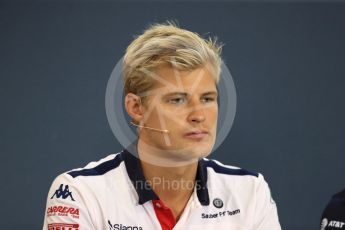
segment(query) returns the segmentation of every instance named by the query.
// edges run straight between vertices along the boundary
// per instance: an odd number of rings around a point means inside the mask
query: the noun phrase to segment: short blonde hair
[[[186,70],[193,70],[204,65],[208,64],[215,78],[216,85],[218,84],[221,71],[221,52],[223,44],[218,44],[216,36],[213,40],[210,36],[207,40],[202,38],[196,33],[180,28],[177,24],[172,21],[168,21],[165,23],[156,23],[151,25],[127,47],[123,62],[123,68],[124,86],[125,96],[129,93],[133,93],[140,96],[150,89],[154,85],[155,81],[153,78],[146,75],[147,71],[153,71],[159,67],[167,64],[176,68],[181,71]]]

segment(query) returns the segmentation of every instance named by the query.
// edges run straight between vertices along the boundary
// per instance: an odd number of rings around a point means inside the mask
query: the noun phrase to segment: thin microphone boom
[[[156,131],[165,133],[169,133],[169,130],[165,130],[157,129],[145,126],[135,124],[135,123],[131,121],[130,123],[135,126],[143,128],[145,128]]]

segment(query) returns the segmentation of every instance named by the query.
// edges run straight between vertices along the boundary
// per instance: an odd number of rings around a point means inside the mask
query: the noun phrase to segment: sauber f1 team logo
[[[47,212],[47,216],[67,216],[69,215],[73,217],[74,218],[79,218],[79,209],[77,208],[62,206],[50,206],[52,207],[48,207]]]
[[[74,224],[58,223],[51,223],[53,224],[48,224],[48,230],[78,230],[79,228],[79,224],[74,223]]]

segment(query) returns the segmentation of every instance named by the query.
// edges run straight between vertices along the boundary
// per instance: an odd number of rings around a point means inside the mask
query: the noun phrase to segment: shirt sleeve
[[[262,174],[259,174],[259,179],[256,191],[256,195],[255,218],[255,230],[281,230],[281,227],[279,221],[276,204],[271,195],[270,189]]]
[[[82,189],[77,180],[65,173],[60,175],[55,179],[50,188],[47,199],[46,206],[43,228],[43,230],[56,230],[60,229],[79,230],[93,230],[94,228],[92,223],[90,211],[86,206],[87,202],[81,191]]]

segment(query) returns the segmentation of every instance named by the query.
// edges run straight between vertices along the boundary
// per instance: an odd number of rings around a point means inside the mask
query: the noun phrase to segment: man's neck
[[[197,162],[185,166],[173,167],[164,167],[155,165],[142,161],[141,162],[143,172],[146,180],[149,181],[152,186],[152,188],[160,198],[164,198],[166,196],[172,199],[176,198],[182,194],[180,193],[190,193],[193,191],[197,169]]]
[[[188,201],[192,194],[194,189],[195,181],[197,171],[198,161],[189,162],[185,165],[180,165],[176,167],[166,166],[160,166],[155,164],[151,164],[141,159],[141,164],[145,178],[150,184],[153,190],[158,196],[174,213],[176,218],[178,219]],[[139,139],[138,146],[137,145],[139,158],[147,154],[154,154],[153,152],[148,153],[144,146],[146,146],[141,144]]]

